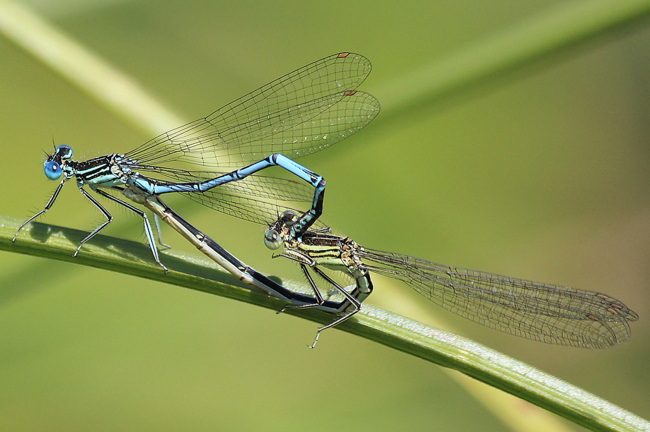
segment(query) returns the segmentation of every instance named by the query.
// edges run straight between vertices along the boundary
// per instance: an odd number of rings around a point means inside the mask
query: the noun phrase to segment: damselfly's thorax
[[[131,174],[131,170],[126,166],[117,162],[118,154],[111,154],[80,162],[74,162],[69,164],[74,170],[74,174],[79,185],[88,184],[91,188],[102,187],[109,188],[118,185],[124,184]]]
[[[363,265],[358,252],[364,248],[348,237],[343,237],[317,231],[308,231],[303,235],[301,240],[293,239],[285,242],[285,248],[299,251],[308,256],[316,261],[328,260],[331,264],[337,262],[350,269],[358,269]]]
[[[329,228],[325,229],[308,231],[298,238],[293,235],[291,227],[299,217],[295,212],[289,210],[282,213],[276,222],[271,225],[265,235],[265,244],[271,249],[275,250],[284,247],[284,253],[280,255],[308,265],[319,263],[327,267],[346,267],[351,271],[361,268],[363,264],[358,253],[364,248],[348,237],[334,235]]]

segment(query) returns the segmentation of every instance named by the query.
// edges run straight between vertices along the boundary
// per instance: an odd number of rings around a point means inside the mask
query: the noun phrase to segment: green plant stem
[[[24,4],[6,0],[0,0],[0,33],[30,54],[36,59],[87,94],[90,98],[148,135],[156,135],[161,132],[186,123],[162,102],[149,93],[136,81],[106,60],[77,42]]]
[[[650,423],[581,389],[479,344],[451,333],[436,329],[387,311],[364,304],[362,311],[335,328],[363,337],[445,367],[450,368],[551,411],[589,429],[607,431],[622,430],[637,431],[650,430]],[[212,262],[201,257],[164,250],[162,258],[170,271],[166,273],[153,261],[149,248],[141,243],[100,235],[84,247],[78,258],[71,255],[86,232],[46,224],[34,223],[27,227],[15,243],[11,241],[20,224],[16,219],[0,217],[0,249],[110,270],[205,292],[276,310],[282,309],[282,301],[252,291],[235,277],[222,271]],[[331,315],[313,310],[289,310],[287,313],[320,323],[330,322]],[[290,289],[305,291],[301,287],[289,286]]]
[[[594,0],[562,2],[500,31],[460,48],[392,81],[384,86],[379,93],[383,108],[382,118],[408,113],[425,104],[431,105],[462,93],[473,87],[503,78],[513,72],[551,58],[582,45],[613,34],[645,20],[650,16],[650,0]]]

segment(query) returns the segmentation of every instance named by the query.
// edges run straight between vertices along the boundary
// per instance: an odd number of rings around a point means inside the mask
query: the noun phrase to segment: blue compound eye
[[[56,148],[55,154],[59,156],[62,159],[69,159],[73,156],[73,152],[72,148],[66,145],[61,145]]]
[[[60,164],[54,161],[49,161],[44,163],[44,172],[48,179],[52,180],[56,180],[60,178],[62,174],[62,170]]]

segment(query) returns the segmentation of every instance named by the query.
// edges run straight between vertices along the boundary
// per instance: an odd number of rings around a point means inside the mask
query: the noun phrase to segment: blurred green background
[[[186,119],[193,120],[291,70],[338,51],[360,52],[372,60],[374,71],[361,88],[381,100],[383,112],[366,130],[326,151],[299,161],[328,179],[324,221],[368,247],[404,253],[442,263],[605,292],[624,301],[641,315],[628,343],[608,350],[586,350],[549,346],[502,334],[452,316],[398,285],[381,280],[369,302],[427,322],[443,319],[463,334],[579,386],[641,416],[650,418],[650,291],[650,173],[650,25],[643,23],[439,103],[397,110],[382,93],[403,76],[561,2],[542,1],[458,2],[320,1],[84,1],[28,2],[71,36],[129,74]],[[316,350],[309,350],[317,324],[210,295],[94,269],[2,252],[0,265],[0,429],[9,431],[220,430],[482,430],[503,430],[504,425],[437,366],[336,330],[324,332]],[[51,140],[74,147],[77,160],[129,150],[149,139],[7,40],[0,37],[0,113],[3,187],[0,214],[25,219],[44,206],[56,186],[42,175],[43,150],[51,150]],[[272,260],[261,239],[265,228],[207,210],[184,198],[168,199],[171,205],[235,254],[261,271],[301,280],[293,265]],[[91,231],[103,218],[70,184],[42,221]],[[144,240],[140,219],[109,203],[116,220],[105,234]],[[162,228],[166,241],[178,249],[193,250],[170,229]],[[412,316],[412,303],[425,307],[431,316]]]

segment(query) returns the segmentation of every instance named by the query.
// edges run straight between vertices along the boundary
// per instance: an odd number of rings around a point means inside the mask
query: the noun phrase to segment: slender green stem
[[[577,387],[546,374],[530,366],[474,342],[451,333],[436,329],[384,310],[364,304],[361,312],[335,328],[363,337],[445,367],[457,370],[471,377],[521,398],[593,430],[626,430],[635,431],[650,430],[650,423]],[[212,261],[192,255],[164,251],[162,258],[170,271],[166,273],[153,261],[150,250],[145,244],[99,235],[86,245],[78,257],[73,258],[72,254],[85,232],[57,226],[35,223],[28,226],[15,243],[11,241],[20,224],[16,219],[0,217],[0,249],[110,270],[205,292],[276,310],[282,309],[283,302],[259,293],[253,292],[236,278],[222,271]],[[328,314],[312,310],[289,310],[288,313],[320,323],[327,323],[332,318]],[[299,287],[289,285],[289,289],[304,290]]]
[[[423,104],[433,104],[462,93],[475,86],[506,77],[513,72],[551,58],[556,58],[559,54],[625,29],[629,29],[650,17],[650,0],[593,0],[586,1],[560,2],[555,6],[476,41],[401,76],[383,87],[380,94],[384,111],[381,118],[411,112]]]
[[[0,32],[46,66],[83,91],[102,106],[149,135],[153,135],[180,125],[186,123],[160,101],[148,92],[135,80],[103,58],[76,41],[24,4],[6,0],[0,0]]]

